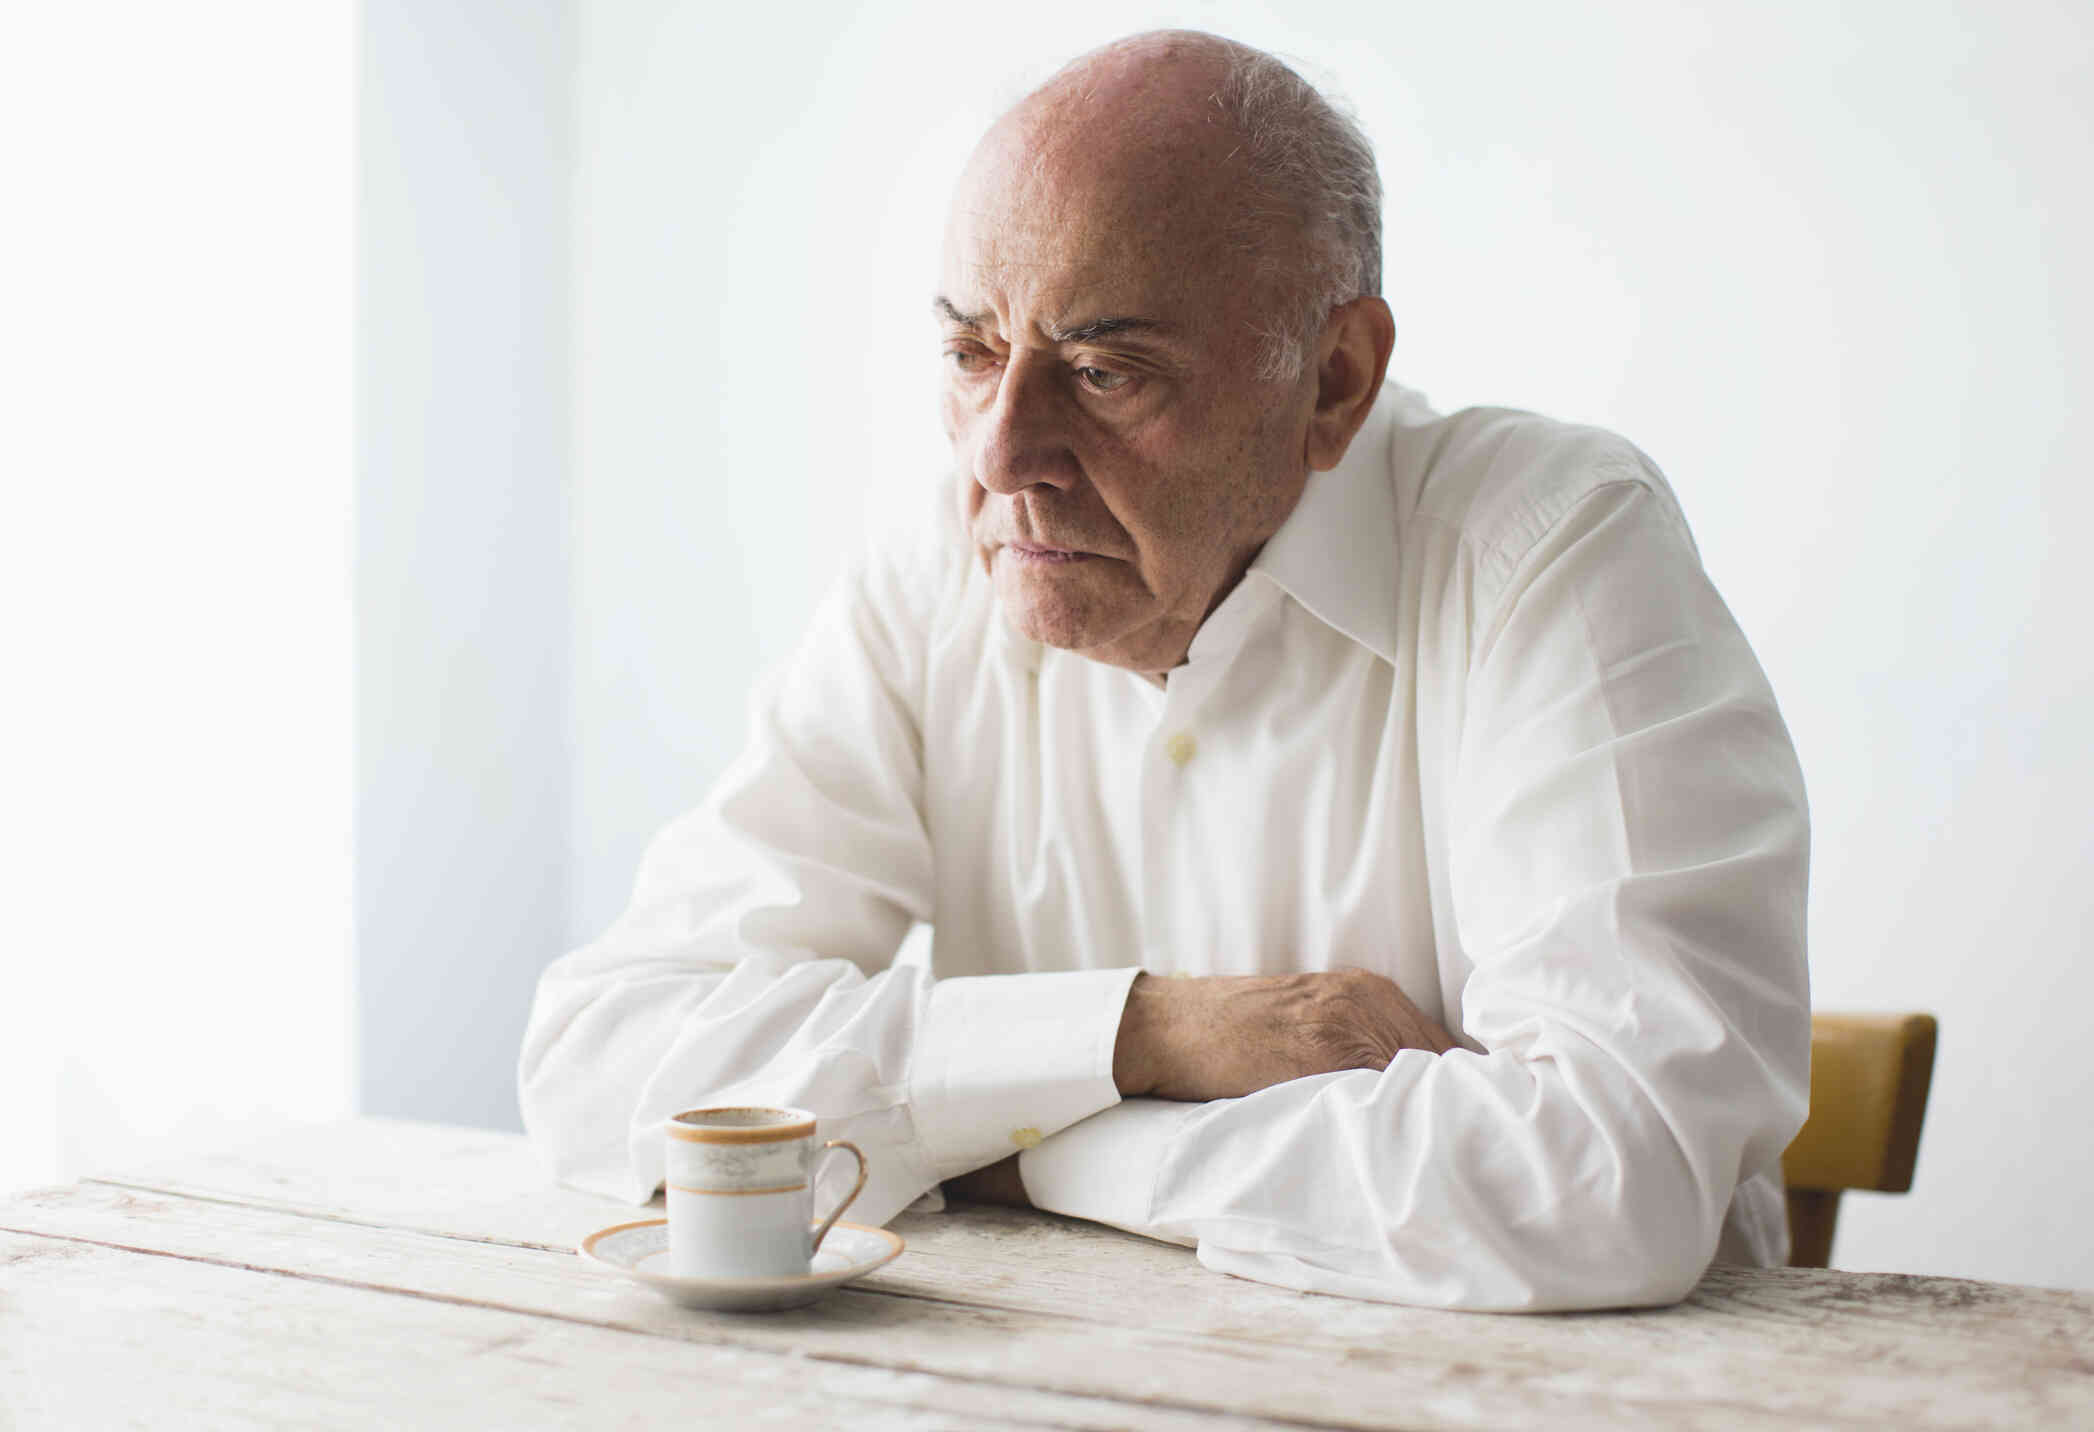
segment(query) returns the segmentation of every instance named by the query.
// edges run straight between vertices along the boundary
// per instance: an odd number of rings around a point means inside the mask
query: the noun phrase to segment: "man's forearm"
[[[1138,1097],[1148,1095],[1158,1082],[1154,1069],[1161,1037],[1157,1025],[1161,1012],[1156,977],[1144,972],[1136,975],[1123,1008],[1113,1056],[1113,1077],[1121,1097]]]

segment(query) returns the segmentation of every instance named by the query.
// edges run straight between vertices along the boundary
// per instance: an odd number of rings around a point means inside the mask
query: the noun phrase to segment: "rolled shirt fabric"
[[[1778,1160],[1807,1110],[1809,1014],[1803,943],[1808,827],[1801,773],[1765,676],[1704,572],[1672,492],[1642,453],[1617,436],[1501,409],[1442,415],[1392,383],[1337,469],[1312,475],[1296,510],[1206,621],[1166,686],[1022,639],[1002,622],[989,581],[949,518],[867,556],[830,595],[795,658],[753,700],[751,743],[704,803],[650,846],[625,916],[542,978],[519,1068],[527,1127],[563,1181],[638,1201],[660,1183],[660,1121],[693,1103],[762,1102],[804,1106],[867,1152],[874,1178],[850,1216],[882,1222],[942,1180],[1014,1153],[1037,1205],[1194,1246],[1207,1266],[1287,1286],[1436,1306],[1528,1310],[1664,1303],[1685,1295],[1714,1256],[1771,1265],[1787,1254]],[[1387,974],[1460,1045],[1199,1106],[1117,1098],[1110,1071],[1119,1015],[1134,974],[1278,973],[1353,965]],[[916,922],[935,930],[928,964],[894,961]]]

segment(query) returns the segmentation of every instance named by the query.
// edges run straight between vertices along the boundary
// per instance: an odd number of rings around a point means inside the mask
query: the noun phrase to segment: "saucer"
[[[582,1239],[577,1251],[584,1260],[643,1284],[672,1303],[691,1308],[731,1311],[775,1311],[810,1304],[832,1288],[859,1278],[889,1262],[904,1250],[903,1239],[888,1230],[837,1221],[813,1258],[811,1272],[798,1276],[743,1278],[679,1277],[669,1271],[667,1220],[658,1218],[609,1226]]]

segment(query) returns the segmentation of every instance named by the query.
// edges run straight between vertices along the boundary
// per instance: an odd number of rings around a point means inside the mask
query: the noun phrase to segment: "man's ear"
[[[1361,296],[1333,310],[1315,347],[1317,395],[1306,435],[1306,462],[1310,470],[1328,470],[1338,465],[1379,394],[1393,348],[1396,327],[1389,306],[1378,296]]]

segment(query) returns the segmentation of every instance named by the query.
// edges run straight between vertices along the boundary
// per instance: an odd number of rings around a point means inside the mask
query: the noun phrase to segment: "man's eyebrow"
[[[1113,335],[1129,333],[1147,333],[1168,334],[1173,326],[1164,320],[1131,315],[1102,317],[1068,328],[1049,327],[1046,334],[1058,344],[1091,342]]]
[[[1151,333],[1167,337],[1173,330],[1173,325],[1164,320],[1141,316],[1126,315],[1100,317],[1071,327],[1045,326],[1046,337],[1058,344],[1093,342],[1112,335],[1135,333]],[[933,299],[933,311],[950,326],[979,333],[990,325],[993,316],[987,312],[972,314],[963,312],[947,298],[941,295]]]
[[[963,313],[948,299],[942,295],[934,298],[932,305],[935,313],[950,325],[973,331],[979,331],[986,327],[990,315],[985,313],[973,314]]]

